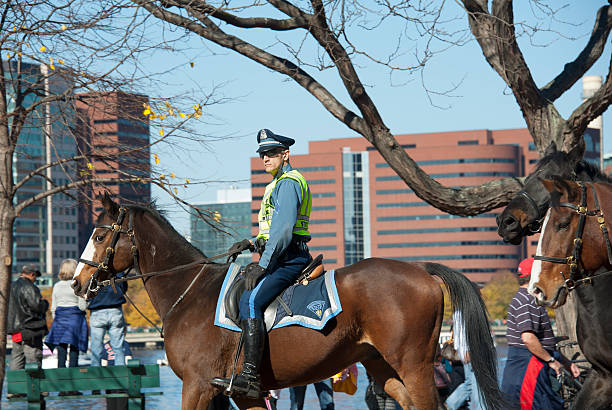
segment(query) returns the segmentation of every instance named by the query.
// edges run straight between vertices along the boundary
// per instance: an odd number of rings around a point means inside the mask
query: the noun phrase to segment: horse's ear
[[[116,217],[118,215],[119,211],[119,205],[113,201],[108,191],[105,191],[103,195],[102,194],[100,199],[101,201],[103,206],[107,213],[108,214],[112,217]]]
[[[553,154],[556,152],[557,152],[557,147],[555,142],[553,140],[548,146],[544,152],[544,154],[543,154],[545,157]]]

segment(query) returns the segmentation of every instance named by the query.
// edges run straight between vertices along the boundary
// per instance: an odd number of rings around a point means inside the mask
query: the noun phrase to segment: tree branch
[[[565,64],[563,71],[554,79],[542,88],[541,91],[543,98],[551,102],[557,99],[583,76],[601,56],[604,50],[607,39],[612,28],[612,7],[606,5],[598,10],[594,27],[590,39],[585,47],[575,60],[569,63]]]
[[[307,18],[297,17],[282,20],[263,17],[258,17],[242,18],[230,13],[224,11],[220,8],[212,6],[204,2],[195,2],[191,0],[163,0],[161,4],[165,7],[177,6],[188,11],[196,11],[219,19],[236,27],[245,28],[265,28],[277,31],[282,31],[291,30],[299,28],[306,28],[308,24]]]

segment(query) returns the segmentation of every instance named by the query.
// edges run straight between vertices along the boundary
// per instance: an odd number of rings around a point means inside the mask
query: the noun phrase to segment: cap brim
[[[288,149],[288,147],[282,144],[278,143],[279,144],[269,144],[264,146],[260,146],[256,151],[258,153],[260,153],[272,150],[279,148]]]

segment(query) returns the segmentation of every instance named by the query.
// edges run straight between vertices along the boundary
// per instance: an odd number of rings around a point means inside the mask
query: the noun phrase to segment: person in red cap
[[[555,352],[555,338],[546,309],[542,306],[538,306],[535,302],[535,298],[528,293],[527,288],[530,280],[534,257],[521,261],[517,270],[519,288],[508,308],[507,327],[508,355],[502,381],[502,388],[511,409],[544,409],[549,410],[563,409],[563,400],[553,391],[550,381],[549,373],[552,368],[558,374],[565,365],[576,378],[580,374],[577,366],[561,355]]]

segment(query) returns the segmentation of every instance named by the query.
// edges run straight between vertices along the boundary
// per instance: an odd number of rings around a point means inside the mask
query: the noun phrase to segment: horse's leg
[[[373,376],[377,384],[383,387],[384,391],[399,403],[404,409],[408,409],[415,406],[414,405],[410,398],[408,391],[395,371],[391,366],[382,359],[378,359],[376,360],[367,360],[361,362],[364,366],[369,374]]]
[[[595,410],[612,408],[612,379],[603,377],[594,370],[589,375],[578,395],[572,404],[572,409],[591,409]]]
[[[268,410],[264,399],[255,400],[251,399],[239,398],[234,398],[233,400],[240,410],[253,409],[257,409]]]
[[[182,404],[181,406],[182,410],[191,410],[195,409],[202,410],[208,410],[210,402],[218,391],[211,386],[205,383],[199,378],[186,378],[183,380],[182,397]]]

